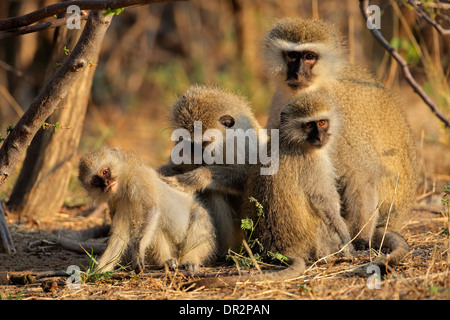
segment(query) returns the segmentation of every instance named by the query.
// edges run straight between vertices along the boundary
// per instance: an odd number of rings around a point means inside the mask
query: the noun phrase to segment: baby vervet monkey
[[[110,238],[106,249],[100,259],[96,270],[111,271],[125,253],[131,258],[132,268],[138,273],[143,272],[146,255],[150,262],[160,267],[166,264],[171,268],[175,268],[179,265],[187,270],[194,271],[213,257],[215,253],[214,229],[209,214],[192,193],[181,192],[162,181],[157,172],[136,158],[133,154],[114,149],[104,147],[99,150],[91,153],[82,158],[79,165],[79,179],[91,198],[97,203],[107,202],[109,207],[112,221]]]
[[[405,217],[410,212],[418,183],[418,170],[414,140],[404,110],[395,95],[372,76],[370,72],[359,66],[349,63],[347,51],[343,45],[342,38],[334,25],[321,20],[298,18],[285,18],[279,20],[268,33],[264,41],[264,57],[268,70],[276,88],[270,108],[267,128],[278,128],[280,124],[280,113],[286,103],[297,96],[318,91],[327,91],[342,115],[342,123],[338,141],[338,147],[332,157],[337,170],[339,191],[342,201],[342,213],[352,237],[357,237],[354,243],[356,248],[365,249],[370,244],[390,248],[390,252],[384,261],[395,265],[408,252],[409,247],[399,232]]]
[[[216,87],[193,85],[184,92],[173,105],[170,116],[171,127],[175,129],[172,135],[172,141],[179,141],[173,148],[171,158],[168,164],[159,169],[160,174],[171,177],[166,180],[184,190],[198,191],[199,197],[213,217],[218,237],[220,255],[225,255],[229,248],[238,248],[241,243],[239,224],[235,222],[241,209],[241,195],[247,179],[248,164],[260,162],[278,164],[267,156],[266,149],[267,135],[265,131],[261,132],[261,128],[254,116],[251,108],[247,100],[241,96]],[[263,168],[268,171],[278,168]]]
[[[353,250],[350,234],[345,222],[341,215],[340,197],[336,187],[336,171],[330,155],[336,147],[336,138],[340,135],[341,118],[333,103],[325,92],[318,91],[295,98],[282,109],[280,120],[279,172],[273,175],[259,175],[257,165],[249,169],[249,176],[243,198],[255,197],[263,207],[265,217],[261,218],[252,235],[262,243],[264,251],[279,252],[297,261],[311,258],[316,259],[337,251],[339,247],[345,246],[343,252],[349,255]],[[256,221],[256,211],[253,204],[244,200],[243,216],[249,217]]]

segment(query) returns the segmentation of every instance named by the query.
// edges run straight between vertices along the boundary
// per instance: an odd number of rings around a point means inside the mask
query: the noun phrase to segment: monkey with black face
[[[269,31],[265,40],[264,55],[271,77],[276,85],[276,90],[271,105],[267,128],[278,128],[280,124],[280,116],[283,106],[294,97],[319,90],[328,92],[342,116],[342,128],[337,140],[338,146],[331,156],[336,168],[339,190],[342,200],[342,214],[346,221],[352,238],[356,236],[355,247],[364,248],[371,242],[374,246],[383,246],[390,249],[390,254],[385,257],[384,261],[393,264],[397,263],[409,250],[407,243],[398,233],[404,218],[410,210],[413,203],[418,180],[416,154],[414,142],[405,114],[395,96],[363,68],[349,63],[341,39],[334,26],[324,21],[311,19],[293,18],[285,18],[277,22],[273,29]]]
[[[143,271],[146,252],[150,261],[160,267],[166,264],[171,268],[176,268],[178,264],[187,269],[193,271],[213,257],[215,253],[214,229],[208,213],[197,200],[194,195],[180,191],[163,182],[157,172],[140,161],[131,154],[115,149],[104,147],[99,150],[85,156],[81,159],[79,167],[79,179],[92,198],[97,202],[107,202],[111,213],[111,232],[107,248],[100,258],[97,269],[103,271],[111,271],[121,259],[125,252],[131,257],[132,267],[137,272]]]
[[[336,172],[330,156],[336,147],[335,142],[339,134],[341,122],[340,116],[333,103],[324,92],[317,92],[303,95],[293,100],[282,109],[280,124],[279,171],[273,175],[259,175],[255,167],[250,170],[245,192],[245,198],[252,196],[258,200],[264,208],[265,218],[261,218],[257,227],[252,234],[259,239],[265,252],[279,252],[295,260],[312,258],[317,259],[336,251],[339,246],[345,246],[343,251],[349,255],[353,250],[350,234],[340,211],[340,198],[336,186]],[[244,205],[243,215],[255,219],[255,210],[248,201]]]
[[[170,118],[172,129],[187,130],[192,149],[190,164],[176,164],[170,159],[169,163],[158,170],[161,174],[169,177],[167,181],[182,190],[197,191],[200,198],[212,216],[217,232],[219,256],[225,256],[230,248],[239,248],[241,241],[239,224],[235,222],[241,209],[241,197],[247,177],[248,159],[249,153],[245,153],[249,146],[247,138],[242,144],[233,143],[235,150],[226,149],[229,141],[236,138],[225,133],[229,129],[246,131],[252,128],[256,134],[261,127],[255,118],[247,100],[241,96],[216,87],[193,85],[186,90],[176,101],[172,107]],[[223,159],[224,164],[206,164],[203,158],[195,163],[194,154],[198,146],[201,155],[207,149],[214,150],[214,157]],[[221,137],[205,141],[202,135],[211,130],[221,133]],[[234,157],[232,163],[225,163],[228,151],[233,151]],[[245,152],[244,163],[238,164],[236,158]],[[196,124],[201,124],[200,137],[195,137]]]

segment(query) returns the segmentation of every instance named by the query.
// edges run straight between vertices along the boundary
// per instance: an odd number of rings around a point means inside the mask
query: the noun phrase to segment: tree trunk
[[[54,113],[47,119],[45,123],[54,124],[59,123],[63,128],[56,129],[52,127],[45,129],[41,128],[36,135],[27,151],[26,157],[20,174],[9,200],[8,207],[19,213],[22,218],[37,220],[43,217],[55,213],[63,204],[73,165],[73,157],[76,153],[80,139],[94,73],[96,67],[92,65],[83,72],[69,91],[66,97],[62,100]],[[82,31],[75,29],[70,30],[65,27],[56,29],[54,50],[47,70],[46,81],[51,78],[57,67],[57,63],[61,63],[67,58],[64,47],[69,50],[73,49]]]

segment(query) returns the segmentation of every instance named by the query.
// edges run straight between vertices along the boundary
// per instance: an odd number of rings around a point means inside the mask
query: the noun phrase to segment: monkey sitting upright
[[[399,233],[405,217],[410,213],[418,183],[418,166],[413,136],[404,111],[397,97],[380,83],[372,74],[360,66],[349,63],[347,50],[343,45],[341,36],[334,25],[321,20],[298,18],[285,18],[278,21],[268,33],[264,42],[264,59],[276,88],[270,108],[267,128],[279,128],[280,112],[287,102],[300,95],[317,91],[327,91],[342,115],[342,125],[338,140],[339,147],[332,156],[338,176],[338,188],[342,201],[342,213],[352,237],[356,237],[354,244],[357,249],[366,249],[370,244],[390,249],[390,253],[383,258],[385,263],[396,264],[408,253],[409,247],[405,240]]]
[[[215,252],[215,243],[213,226],[208,213],[197,201],[194,195],[180,191],[163,182],[156,171],[145,165],[131,154],[105,147],[99,150],[85,156],[81,159],[79,167],[79,179],[92,198],[97,202],[107,202],[109,206],[112,220],[110,238],[106,249],[99,261],[97,269],[104,272],[113,270],[114,266],[118,263],[125,252],[131,257],[132,267],[138,273],[143,271],[146,251],[149,250],[148,259],[159,267],[167,263],[170,268],[176,268],[178,264],[190,271],[194,271],[214,256]]]
[[[346,245],[343,253],[350,254],[353,250],[350,234],[345,222],[340,213],[340,197],[337,190],[335,169],[330,155],[336,147],[334,142],[341,126],[340,117],[327,95],[322,92],[316,92],[298,97],[282,108],[280,119],[279,171],[273,175],[260,175],[258,168],[251,168],[245,191],[243,216],[257,219],[254,205],[245,199],[255,197],[263,207],[265,217],[261,219],[252,236],[259,239],[265,251],[279,252],[291,258],[296,263],[305,264],[302,260],[310,258],[316,259],[337,251],[340,246]]]

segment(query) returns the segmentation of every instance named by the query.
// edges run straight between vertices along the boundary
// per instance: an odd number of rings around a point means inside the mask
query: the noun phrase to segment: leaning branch
[[[90,62],[100,48],[103,38],[112,18],[112,14],[103,18],[101,11],[91,11],[84,29],[77,44],[68,58],[58,69],[54,75],[35,99],[29,108],[19,120],[4,142],[0,150],[0,185],[4,183],[7,178],[11,173],[15,166],[21,159],[26,149],[42,124],[53,112],[83,71],[87,68],[91,66]]]
[[[67,7],[73,5],[78,6],[82,10],[97,10],[116,9],[147,4],[165,1],[166,0],[76,0],[72,1],[68,1],[50,5],[29,13],[22,16],[12,17],[0,20],[0,31],[4,31],[19,28],[28,26],[43,19],[67,12]]]
[[[410,85],[413,89],[429,107],[434,114],[442,121],[448,129],[450,126],[450,119],[446,118],[442,113],[437,106],[414,79],[409,69],[407,62],[403,58],[389,43],[383,36],[379,30],[375,28],[371,28],[370,30],[372,34],[375,38],[388,52],[397,62],[400,66],[404,74],[405,78]],[[360,0],[360,7],[361,13],[366,22],[367,20],[368,22],[369,16],[367,12],[368,0]]]

